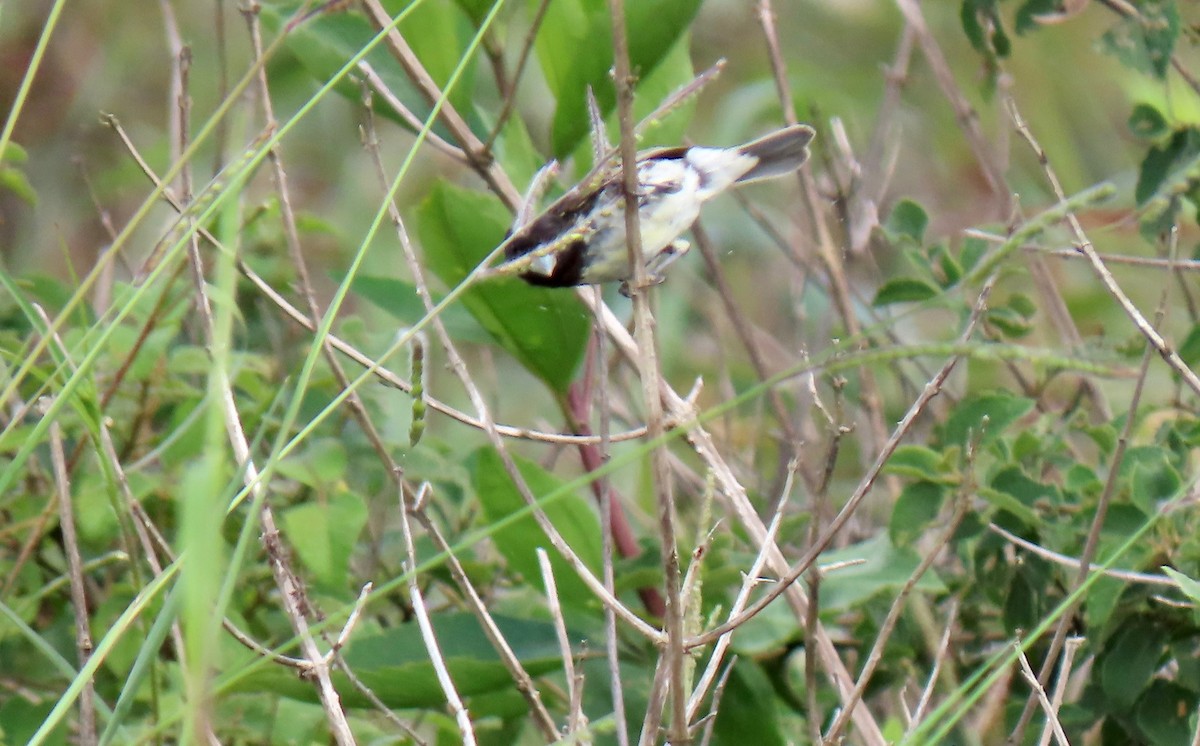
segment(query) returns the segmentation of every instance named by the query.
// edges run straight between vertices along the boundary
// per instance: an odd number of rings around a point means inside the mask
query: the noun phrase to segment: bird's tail
[[[814,130],[807,125],[795,124],[738,147],[738,153],[756,158],[757,163],[738,179],[736,183],[743,183],[785,175],[794,171],[801,167],[808,157],[807,146],[814,136]]]

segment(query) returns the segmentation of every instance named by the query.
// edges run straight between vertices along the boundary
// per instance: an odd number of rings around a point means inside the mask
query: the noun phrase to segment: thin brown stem
[[[635,77],[630,68],[624,0],[609,0],[608,5],[613,32],[614,71],[616,88],[626,240],[632,274],[630,286],[638,353],[638,365],[646,414],[649,439],[655,440],[665,432],[660,386],[661,378],[650,290],[642,244],[639,209],[639,185],[633,115]],[[666,613],[662,624],[666,645],[663,652],[669,691],[671,717],[667,740],[675,744],[686,744],[689,739],[687,723],[687,692],[684,685],[683,616],[680,588],[680,568],[676,538],[671,472],[665,448],[661,446],[651,450],[650,456],[662,559]]]
[[[81,669],[85,667],[93,652],[93,643],[90,630],[90,619],[82,568],[83,564],[79,548],[73,512],[74,506],[71,498],[70,481],[66,465],[61,424],[56,420],[50,424],[50,448],[55,480],[56,496],[59,512],[59,523],[62,533],[62,544],[67,563],[70,594],[74,611],[76,634],[75,638],[78,663]],[[79,697],[79,718],[78,733],[79,743],[85,746],[92,746],[97,743],[95,708],[95,684],[93,678],[88,678]]]

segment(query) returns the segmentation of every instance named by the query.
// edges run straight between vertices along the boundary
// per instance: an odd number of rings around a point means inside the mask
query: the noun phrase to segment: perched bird
[[[815,132],[806,125],[792,125],[740,146],[725,148],[690,146],[657,149],[638,155],[638,209],[647,276],[654,282],[661,282],[666,267],[689,249],[688,243],[679,238],[695,222],[704,203],[734,185],[784,175],[798,169],[808,158],[807,146]],[[536,217],[515,227],[505,243],[505,255],[509,262],[526,258],[519,275],[533,285],[559,287],[620,281],[624,290],[634,273],[628,259],[621,171],[618,166],[596,182],[592,188],[574,188]]]

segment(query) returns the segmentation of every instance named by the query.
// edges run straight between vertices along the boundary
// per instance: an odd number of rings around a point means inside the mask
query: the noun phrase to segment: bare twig
[[[905,18],[908,27],[914,33],[925,57],[943,94],[949,103],[986,180],[994,193],[1000,197],[999,214],[1007,214],[1010,197],[1001,167],[992,153],[979,126],[978,116],[958,87],[945,56],[925,21],[921,7],[916,0],[895,0],[897,6]]]
[[[927,682],[916,707],[911,714],[909,724],[905,732],[909,732],[922,720],[931,700],[943,663],[950,657],[950,645],[952,634],[956,624],[959,607],[958,599],[954,598],[951,603],[942,636]]]
[[[409,586],[410,601],[428,653],[430,662],[434,669],[437,679],[445,694],[452,713],[458,723],[463,745],[472,746],[477,743],[468,711],[457,691],[450,675],[430,621],[423,597],[417,584],[415,572],[411,572]]]
[[[635,79],[630,68],[624,0],[608,0],[613,38],[614,69],[619,127],[624,216],[627,246],[632,275],[630,285],[638,353],[638,364],[648,428],[647,436],[653,441],[665,432],[660,386],[661,376],[648,277],[643,251],[639,210],[639,185],[633,115]],[[680,569],[676,537],[671,473],[665,449],[661,445],[650,452],[662,561],[666,615],[662,623],[665,638],[664,661],[668,674],[671,719],[667,739],[675,744],[687,741],[687,694],[684,683],[683,617],[680,593]],[[647,726],[651,726],[654,715],[647,713]],[[643,730],[643,738],[655,728],[648,727]]]
[[[555,740],[559,735],[555,723],[542,700],[537,684],[523,666],[489,611],[484,601],[448,542],[426,511],[427,496],[433,493],[428,484],[423,484],[410,509],[414,517],[432,540],[438,551],[447,557],[446,563],[454,580],[463,593],[469,607],[479,620],[486,635],[509,672],[518,690],[529,704],[534,724],[547,740]]]
[[[1026,551],[1050,562],[1078,570],[1084,566],[1081,560],[1049,550],[1014,534],[995,524],[989,524],[988,529]],[[1090,567],[1089,563],[1088,573],[1099,572],[1108,577],[1125,582],[1154,586],[1173,587],[1177,584],[1167,576],[1121,570]]]
[[[1060,667],[1060,671],[1048,709],[1048,720],[1039,739],[1039,746],[1048,746],[1052,735],[1057,736],[1062,744],[1068,744],[1057,716],[1061,709],[1070,678],[1070,673],[1076,651],[1085,642],[1085,638],[1079,637],[1071,637],[1065,642]],[[1032,674],[1024,655],[1021,656],[1022,667],[1028,677]]]
[[[67,559],[70,594],[74,611],[76,635],[76,651],[80,669],[84,668],[93,651],[93,642],[91,637],[89,612],[83,576],[82,563],[74,520],[69,478],[64,454],[62,429],[57,420],[50,424],[50,442],[63,549]],[[95,689],[94,680],[88,678],[79,697],[79,710],[80,716],[78,732],[79,742],[85,746],[91,746],[97,743],[95,712]]]
[[[504,99],[500,113],[484,146],[484,152],[491,153],[496,140],[515,108],[518,87],[533,48],[536,36],[540,28],[549,4],[549,0],[540,0],[538,5],[530,22],[530,26],[526,34],[508,92]]]
[[[1018,641],[1014,646],[1023,676],[1032,689],[1037,700],[1040,704],[1047,717],[1047,727],[1052,730],[1059,746],[1070,746],[1069,742],[1058,719],[1056,709],[1051,702],[1037,676],[1032,669],[1021,645]]]
[[[574,663],[574,656],[558,596],[558,591],[548,553],[543,548],[537,547],[536,554],[546,594],[550,615],[553,622],[563,662],[563,673],[567,688],[568,713],[567,732],[577,732],[587,724],[582,709],[582,691],[581,680],[582,672],[577,672]]]
[[[472,166],[509,208],[515,210],[520,203],[520,194],[499,165],[493,161],[484,144],[472,132],[466,122],[447,100],[439,109],[439,118],[458,142]],[[362,0],[362,5],[372,23],[379,29],[386,29],[384,43],[404,69],[410,78],[431,104],[444,99],[442,92],[395,26],[391,17],[378,0]]]

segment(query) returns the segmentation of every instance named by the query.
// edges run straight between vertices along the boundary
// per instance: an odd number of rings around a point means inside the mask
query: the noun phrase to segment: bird
[[[735,147],[682,146],[653,149],[637,157],[639,222],[646,273],[651,284],[662,282],[666,268],[686,252],[690,244],[679,237],[695,223],[704,203],[736,185],[785,175],[799,169],[808,158],[808,145],[815,133],[811,127],[797,123]],[[573,188],[538,215],[512,228],[503,245],[506,261],[519,268],[518,275],[533,286],[562,287],[619,282],[625,295],[634,276],[627,250],[622,169],[617,166],[596,179]]]

